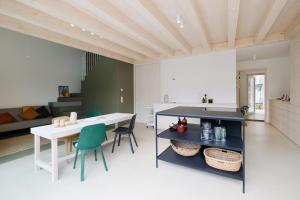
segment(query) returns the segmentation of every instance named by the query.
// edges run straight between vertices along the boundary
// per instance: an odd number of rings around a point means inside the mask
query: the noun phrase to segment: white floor
[[[239,181],[159,161],[159,169],[155,169],[155,142],[153,129],[146,129],[143,125],[138,124],[135,131],[139,145],[136,153],[132,156],[127,140],[122,140],[121,145],[115,149],[115,153],[111,155],[111,145],[106,146],[105,150],[109,171],[105,171],[101,160],[95,163],[93,159],[93,154],[87,157],[85,175],[86,180],[80,183],[80,165],[73,171],[72,166],[73,162],[63,163],[60,167],[59,181],[52,184],[50,175],[45,171],[33,171],[33,155],[16,160],[0,165],[0,200],[7,200],[20,199],[24,200],[73,199],[84,199],[88,200],[97,199],[120,199],[125,200],[146,199],[195,200],[203,199],[230,200],[246,199],[252,200],[267,199],[278,200],[276,199],[300,200],[300,148],[281,134],[274,128],[264,123],[248,122],[246,136],[246,194],[242,194],[242,183]],[[168,145],[167,141],[161,140],[160,147]],[[42,153],[45,158],[49,158],[49,150]],[[60,147],[62,153],[64,148]]]

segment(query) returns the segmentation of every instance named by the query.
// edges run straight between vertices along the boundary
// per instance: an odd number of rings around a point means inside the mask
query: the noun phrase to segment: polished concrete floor
[[[95,162],[91,153],[86,160],[85,181],[81,183],[79,178],[80,170],[79,164],[75,170],[71,169],[74,161],[61,163],[59,171],[59,181],[52,183],[50,175],[45,170],[34,171],[32,154],[0,165],[0,198],[4,200],[11,200],[18,199],[27,200],[41,199],[45,200],[52,199],[89,199],[113,199],[148,200],[160,199],[181,200],[185,199],[194,200],[204,199],[219,200],[237,200],[241,199],[254,200],[278,200],[276,199],[300,200],[300,148],[271,126],[260,122],[249,122],[246,131],[246,193],[242,195],[242,185],[239,181],[159,161],[159,169],[155,169],[155,139],[153,129],[146,129],[142,124],[138,124],[135,131],[139,146],[136,150],[135,154],[131,154],[128,142],[125,137],[121,142],[121,146],[116,148],[115,152],[111,155],[111,144],[104,147],[109,170],[105,171],[101,160]],[[168,145],[168,141],[162,139],[159,144],[161,151]],[[50,158],[49,150],[44,150],[41,155],[46,159]],[[60,145],[60,153],[64,153],[64,147]]]
[[[262,121],[262,123],[265,119],[265,114],[263,113],[251,113],[249,114],[244,118],[248,121]]]

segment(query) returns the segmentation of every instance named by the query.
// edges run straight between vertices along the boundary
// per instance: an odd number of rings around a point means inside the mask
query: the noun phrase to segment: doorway
[[[248,119],[252,120],[263,121],[265,117],[265,107],[266,109],[265,102],[265,74],[250,74],[252,75],[248,75],[248,91],[247,95],[248,95],[247,101],[248,99],[249,114]]]

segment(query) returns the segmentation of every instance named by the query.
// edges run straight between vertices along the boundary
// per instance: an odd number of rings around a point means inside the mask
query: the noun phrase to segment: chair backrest
[[[78,142],[78,148],[82,150],[92,149],[98,147],[103,143],[105,139],[106,131],[105,124],[101,123],[103,124],[97,124],[84,127],[81,131],[80,134]]]
[[[93,111],[91,112],[87,112],[86,115],[87,118],[92,117],[100,116],[101,114],[101,113],[97,111]]]
[[[133,116],[130,122],[129,127],[129,131],[133,131],[135,124],[136,114],[134,115]]]

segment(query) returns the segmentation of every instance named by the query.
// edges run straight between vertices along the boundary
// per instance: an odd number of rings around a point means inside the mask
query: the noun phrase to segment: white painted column
[[[52,182],[54,182],[58,180],[58,153],[57,155],[58,149],[58,143],[57,139],[52,139],[51,142],[51,159],[52,163],[51,161],[52,175]]]
[[[36,135],[34,135],[34,166],[35,170],[39,170],[40,168],[37,163],[38,161],[39,159],[40,161],[40,136]]]

